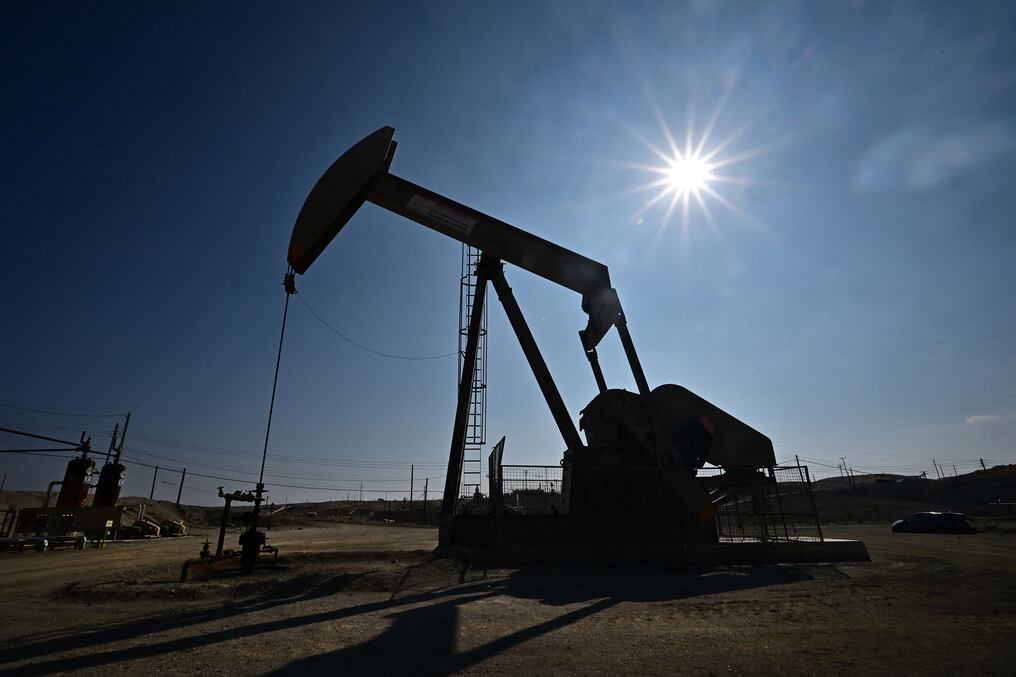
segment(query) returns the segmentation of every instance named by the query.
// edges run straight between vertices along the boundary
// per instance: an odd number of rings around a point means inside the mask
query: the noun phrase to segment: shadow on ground
[[[812,576],[793,566],[700,571],[677,571],[654,568],[616,568],[542,567],[517,570],[506,579],[479,586],[460,587],[449,590],[455,597],[441,595],[427,603],[396,611],[390,628],[373,639],[355,646],[295,661],[276,671],[274,675],[295,676],[334,674],[340,670],[348,673],[382,675],[405,674],[408,666],[416,675],[445,675],[459,672],[527,641],[572,624],[623,602],[649,602],[670,601],[747,589],[809,580]],[[511,633],[473,649],[455,653],[459,610],[462,606],[497,595],[525,598],[556,606],[584,605],[541,623]]]
[[[332,609],[160,640],[157,634],[220,621],[243,614],[255,614],[291,604],[324,599],[346,589],[364,574],[301,576],[258,597],[204,609],[167,614],[78,633],[29,638],[0,649],[0,671],[10,675],[44,675],[66,670],[87,670],[212,646],[224,642],[381,612],[390,612],[391,625],[381,634],[361,644],[293,661],[275,672],[279,675],[305,675],[345,673],[440,675],[458,672],[529,640],[572,624],[625,601],[642,602],[667,601],[809,580],[811,576],[797,567],[736,568],[704,571],[677,571],[658,568],[603,568],[547,567],[520,569],[504,577],[461,583],[466,570],[458,564],[440,560],[410,567],[389,599],[345,607],[339,597]],[[553,606],[578,606],[539,624],[513,631],[477,648],[455,652],[460,608],[496,596],[513,596]],[[404,586],[415,573],[443,563],[445,572],[459,572],[444,578],[444,586],[433,578],[428,591],[406,594]],[[11,667],[26,660],[39,662]]]

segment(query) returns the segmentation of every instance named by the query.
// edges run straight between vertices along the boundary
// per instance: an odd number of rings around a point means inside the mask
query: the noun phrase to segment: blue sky
[[[29,3],[9,9],[3,28],[2,300],[0,403],[69,414],[135,412],[126,460],[190,469],[184,500],[208,502],[220,481],[190,473],[251,478],[263,439],[283,297],[280,284],[291,225],[315,179],[350,144],[384,124],[395,126],[400,144],[392,172],[608,264],[650,381],[683,384],[772,437],[780,460],[799,454],[812,462],[931,472],[931,458],[970,470],[976,458],[1016,461],[1016,193],[1016,9],[1009,3],[699,3],[243,3],[174,5]],[[334,487],[329,491],[276,487],[276,500],[344,496],[347,488],[405,489],[410,464],[440,488],[454,408],[456,360],[390,361],[349,347],[295,302],[291,307],[272,440],[269,464],[269,483]],[[367,205],[297,284],[304,298],[340,331],[380,351],[421,356],[456,350],[458,243]],[[563,445],[498,305],[490,315],[489,429],[492,442],[507,434],[507,458],[520,463],[557,463]],[[585,324],[577,296],[517,269],[507,274],[574,417],[596,392],[575,332]],[[715,197],[665,220],[663,205],[642,209],[655,192],[634,190],[656,178],[634,166],[660,163],[649,146],[668,147],[663,127],[699,139],[713,120],[705,148],[725,163]],[[0,424],[64,434],[86,425],[100,445],[114,418],[71,418],[0,407]],[[63,473],[60,460],[6,455],[0,458],[10,488],[40,488]],[[614,337],[599,350],[610,385],[633,388]],[[127,493],[148,493],[151,469],[129,469]]]

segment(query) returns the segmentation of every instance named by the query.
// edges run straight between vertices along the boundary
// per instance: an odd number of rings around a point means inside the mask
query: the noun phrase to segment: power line
[[[401,467],[413,463],[428,465],[443,466],[443,463],[433,462],[419,462],[407,459],[340,459],[280,454],[275,454],[272,459],[277,462],[282,461],[293,463],[301,463],[335,465],[344,465],[368,467]],[[132,435],[135,442],[139,440],[155,446],[205,454],[213,454],[242,459],[260,458],[260,452],[222,447],[217,447],[188,442],[168,440],[142,434]],[[96,437],[110,437],[106,434],[96,434]]]
[[[35,413],[50,415],[70,417],[95,418],[117,418],[126,416],[126,413],[110,414],[96,414],[74,413],[60,412],[38,409],[30,408],[7,404],[0,403],[0,407]]]
[[[455,352],[437,355],[423,356],[415,356],[397,355],[376,350],[360,343],[350,338],[339,331],[325,320],[305,299],[302,295],[297,294],[298,299],[302,302],[315,318],[319,320],[325,327],[348,343],[359,349],[378,356],[393,359],[412,361],[420,361],[440,359],[456,356],[459,353]]]
[[[443,467],[445,463],[420,461],[413,459],[337,459],[277,454],[273,456],[273,461],[302,464],[328,465],[370,468],[401,468],[410,464],[425,466]],[[205,454],[213,454],[230,457],[247,459],[260,457],[260,452],[226,447],[218,447],[176,440],[170,440],[142,434],[131,434],[132,438],[155,446]],[[34,425],[35,429],[62,431],[80,431],[76,427],[53,425]],[[91,434],[94,439],[109,439],[113,432],[99,431]]]
[[[838,465],[834,465],[822,463],[811,459],[800,457],[802,461],[805,461],[813,465],[819,466],[827,468],[839,470],[842,466]]]
[[[128,447],[126,453],[164,460],[186,463],[189,467],[194,465],[215,470],[245,474],[258,474],[250,470],[243,470],[236,466],[226,466],[162,455],[139,449],[135,447]],[[285,479],[339,481],[361,481],[375,483],[389,482],[396,478],[387,478],[379,479],[376,475],[372,477],[365,477],[345,475],[338,477],[334,475],[327,476],[320,474],[311,476],[286,474],[277,472],[265,472],[266,476]],[[407,465],[412,465],[408,463],[396,468],[404,471]]]
[[[133,434],[131,438],[155,445],[155,446],[241,458],[260,458],[260,452],[226,447],[219,447],[190,442],[165,439],[142,434]],[[333,459],[281,454],[273,454],[273,460],[300,463],[359,466],[364,467],[401,467],[411,463],[418,463],[413,460],[389,459]],[[443,463],[431,462],[422,462],[417,464],[443,466]],[[95,435],[99,437],[107,437],[105,433]]]
[[[423,467],[443,467],[445,463],[420,461],[413,459],[402,460],[384,459],[334,459],[289,455],[275,455],[274,461],[280,463],[387,470],[403,469],[410,464]],[[227,447],[221,447],[139,434],[132,437],[159,447],[166,447],[192,453],[212,454],[235,458],[252,459],[261,455],[257,452]],[[218,465],[180,456],[165,456],[131,446],[127,452],[233,473],[255,474],[233,465]],[[271,477],[281,479],[313,479],[328,482],[353,482],[386,483],[401,482],[398,478],[365,477],[344,475],[340,477],[316,475],[312,477],[279,473],[267,473]],[[916,460],[913,465],[861,465],[852,467],[865,474],[893,474],[904,471],[921,471],[928,467]],[[357,489],[295,485],[273,483],[268,486],[326,491],[352,491]],[[961,467],[975,467],[980,465],[980,459],[948,459],[942,462]],[[197,473],[189,473],[199,477],[244,483],[251,483],[249,479]],[[821,462],[813,459],[800,458],[815,467],[838,471],[841,466]],[[77,454],[68,450],[69,455],[43,453],[43,449],[23,451],[32,455],[68,458]],[[37,428],[59,430],[79,430],[75,427],[59,425],[38,425]],[[984,459],[993,465],[1015,463],[1016,459]],[[62,415],[58,413],[0,404],[4,407]],[[111,438],[111,432],[97,432],[94,436],[98,438]],[[131,461],[136,465],[152,468],[156,466],[138,461]],[[835,449],[830,447],[818,447],[811,445],[802,445],[811,448]],[[167,471],[182,472],[178,469],[163,467]],[[84,414],[72,414],[76,416],[92,416]]]
[[[73,451],[73,449],[68,449],[64,447],[56,448],[43,448],[36,447],[32,448],[10,449],[0,449],[0,454],[15,454],[26,453],[49,452],[58,452]]]
[[[265,487],[287,488],[326,491],[360,491],[360,487],[332,487],[296,485],[277,483],[265,483]],[[188,471],[188,476],[192,476],[244,484],[252,484],[254,480],[248,479],[206,474]],[[403,491],[403,489],[377,489],[363,490],[369,493],[378,494],[388,491],[390,492]],[[181,469],[158,465],[159,470],[180,473]],[[153,468],[158,466],[138,461],[131,461],[132,464],[144,467]],[[393,485],[397,484],[400,480],[391,480]],[[408,485],[408,481],[401,482]]]
[[[41,456],[44,456],[64,459],[75,458],[79,455],[75,452],[70,452],[66,454],[62,453],[51,453],[44,451],[24,451],[19,453]]]
[[[443,467],[445,463],[421,461],[414,459],[344,459],[278,454],[273,457],[276,462],[322,466],[354,467],[378,469],[398,469],[410,464],[421,466]],[[259,456],[259,452],[229,447],[222,447],[135,433],[132,438],[155,446],[203,454],[211,454],[235,458],[251,459]],[[872,470],[896,470],[925,469],[928,465],[921,459],[913,459],[913,463],[903,464],[860,464],[852,467]],[[979,466],[979,460],[972,458],[946,458],[941,462],[961,466]],[[48,424],[42,425],[33,424],[34,428],[42,430],[67,431],[80,431],[78,427]],[[1016,458],[1000,459],[984,459],[988,462],[998,464],[1015,463]],[[91,435],[99,439],[109,439],[112,431],[97,431]],[[815,465],[835,469],[840,466],[823,463],[814,459],[804,459]],[[177,455],[166,459],[198,463],[203,462]],[[878,454],[888,459],[893,457],[889,451]],[[156,455],[150,451],[137,449],[132,446],[131,450]],[[788,445],[779,443],[782,448]],[[911,460],[902,458],[892,460]]]
[[[336,492],[341,491],[360,491],[360,487],[346,487],[299,485],[265,482],[266,487]],[[409,484],[408,480],[391,479],[389,489],[380,488],[376,489],[362,489],[366,493],[379,495],[388,492],[408,493],[407,489]],[[253,484],[254,480],[250,479],[200,473],[188,471],[188,477],[198,477],[242,484]],[[130,465],[154,469],[158,466],[159,472],[169,472],[182,473],[182,469],[147,463],[141,461],[131,460]],[[26,452],[34,455],[65,459],[76,456],[76,454],[66,455],[61,455],[39,452]],[[441,475],[430,479],[441,479]]]
[[[205,489],[198,487],[189,486],[185,486],[184,489],[185,492],[189,491],[193,491],[212,494],[217,496],[218,495],[216,491]],[[170,483],[166,482],[172,486],[179,486],[175,483]]]
[[[400,467],[410,463],[421,465],[444,466],[439,462],[421,462],[410,459],[334,459],[297,455],[275,454],[272,459],[279,461],[320,465],[354,466],[379,468],[386,467]],[[131,437],[137,441],[146,442],[155,446],[241,458],[260,457],[260,452],[230,447],[210,445],[194,442],[169,439],[135,432]],[[889,459],[895,457],[893,452],[878,452],[812,445],[795,445],[788,443],[776,443],[776,446],[785,447],[800,446],[800,447],[878,456]],[[860,467],[897,468],[921,468],[925,467],[921,459],[914,458],[911,465],[898,464]],[[78,427],[47,424],[34,427],[64,431],[79,431]],[[111,435],[111,431],[94,432],[92,437],[108,439]],[[961,463],[973,463],[977,460],[960,459],[955,461],[957,465]],[[909,456],[897,460],[910,460]],[[947,458],[944,462],[953,463]],[[1013,462],[1009,460],[996,462]]]

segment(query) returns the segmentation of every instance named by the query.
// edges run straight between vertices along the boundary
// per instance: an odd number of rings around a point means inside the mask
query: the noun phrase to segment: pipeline
[[[50,482],[48,485],[43,507],[44,509],[49,507],[49,503],[54,486],[63,484],[62,480]]]

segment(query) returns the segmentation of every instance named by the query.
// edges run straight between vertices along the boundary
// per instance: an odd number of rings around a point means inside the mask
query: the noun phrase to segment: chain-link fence
[[[716,507],[716,525],[721,541],[733,542],[823,540],[821,525],[816,511],[808,469],[803,466],[778,466],[758,468],[704,468],[696,470],[696,481],[710,497]],[[638,468],[586,468],[584,472],[587,496],[583,499],[583,486],[577,485],[570,489],[583,512],[610,513],[669,511],[680,508],[668,481],[667,473],[688,472],[684,469]],[[578,509],[573,505],[566,505],[563,493],[566,472],[561,466],[495,465],[491,463],[491,509],[523,515],[556,514]]]
[[[718,498],[716,515],[717,529],[721,540],[732,542],[824,540],[812,493],[808,469],[803,466],[776,466],[753,469],[709,469],[705,472],[700,471],[701,483],[712,490],[712,495]],[[746,479],[740,484],[722,482],[729,475]]]
[[[564,511],[562,494],[563,470],[562,466],[539,466],[501,465],[498,479],[501,490],[501,504],[504,510],[521,514],[557,514]]]

